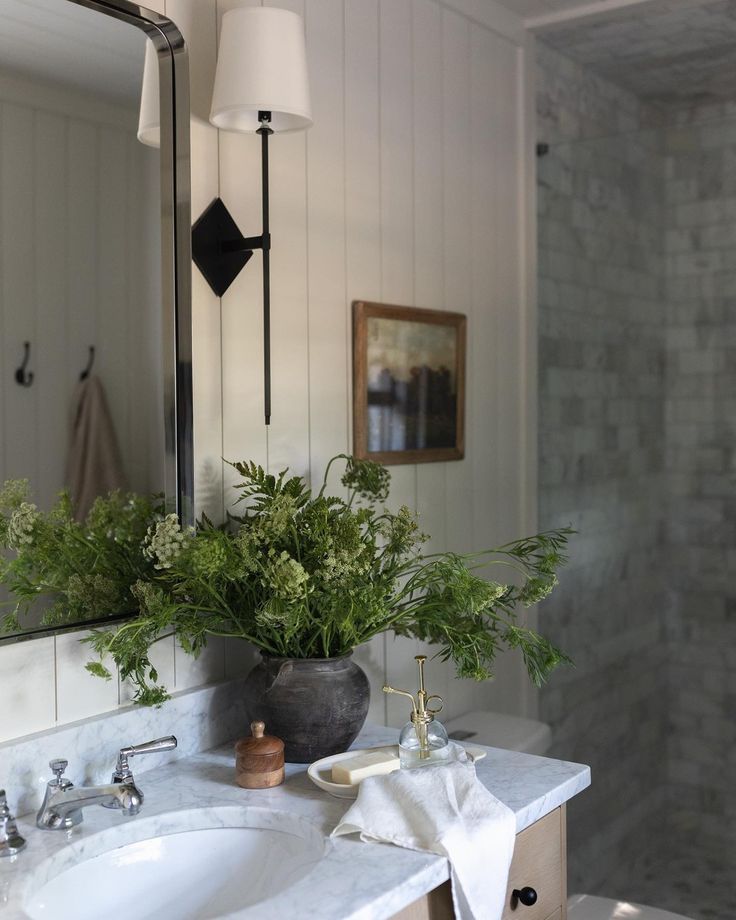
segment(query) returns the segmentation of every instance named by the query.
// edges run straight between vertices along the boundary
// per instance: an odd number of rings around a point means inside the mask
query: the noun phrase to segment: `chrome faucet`
[[[177,740],[173,735],[141,745],[123,748],[119,752],[117,766],[108,785],[76,787],[64,774],[69,762],[61,758],[52,760],[49,765],[55,776],[47,785],[44,801],[35,821],[39,828],[47,830],[66,829],[79,825],[83,819],[83,808],[89,805],[97,805],[120,810],[126,816],[138,815],[145,796],[136,784],[128,764],[128,758],[145,753],[159,753],[177,748]]]
[[[7,803],[5,790],[0,788],[0,857],[7,857],[14,856],[24,848],[26,843],[23,837],[19,834],[16,822]]]

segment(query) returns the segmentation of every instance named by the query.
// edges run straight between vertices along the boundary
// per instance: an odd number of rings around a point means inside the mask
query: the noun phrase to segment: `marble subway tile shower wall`
[[[736,801],[732,778],[736,770],[736,590],[732,587],[736,550],[736,104],[736,99],[685,104],[676,91],[648,103],[540,42],[539,140],[551,145],[539,162],[539,245],[540,527],[571,523],[580,531],[561,587],[545,606],[546,629],[576,660],[576,668],[555,676],[541,696],[541,715],[554,726],[554,755],[591,762],[595,783],[570,810],[570,887],[655,905],[701,920],[736,917]]]
[[[736,587],[733,582],[736,563],[736,250],[736,112],[733,105],[722,104],[676,112],[666,133],[666,228],[668,328],[667,464],[672,507],[668,529],[669,577],[677,595],[669,619],[670,705],[669,778],[674,818],[683,832],[722,849],[724,859],[730,857],[731,872],[736,874],[736,801],[733,778],[736,773]]]
[[[564,669],[541,695],[541,717],[553,725],[554,755],[583,759],[591,764],[595,783],[570,810],[570,890],[606,893],[606,877],[622,852],[645,835],[664,805],[667,673],[664,643],[667,600],[662,572],[665,519],[665,303],[662,241],[664,163],[656,113],[631,95],[539,43],[539,140],[550,144],[549,153],[539,159],[539,310],[540,526],[546,528],[570,523],[581,533],[571,544],[571,562],[557,595],[544,604],[544,624],[550,635],[575,659],[575,669]]]

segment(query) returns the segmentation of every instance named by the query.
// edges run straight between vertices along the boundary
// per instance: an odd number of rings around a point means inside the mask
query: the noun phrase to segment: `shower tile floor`
[[[656,843],[651,843],[645,851],[636,854],[624,862],[609,878],[599,894],[654,906],[681,914],[693,920],[736,920],[736,852],[733,846],[725,842],[720,847],[699,845],[695,840],[676,835],[664,836]]]

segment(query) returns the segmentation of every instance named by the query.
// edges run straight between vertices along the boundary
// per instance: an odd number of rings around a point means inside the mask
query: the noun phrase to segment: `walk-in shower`
[[[736,3],[668,0],[543,29],[538,36],[538,140],[549,148],[538,158],[540,454],[540,526],[572,522],[578,531],[561,588],[544,610],[547,630],[576,660],[576,668],[558,675],[541,696],[541,715],[554,726],[554,755],[592,763],[594,786],[570,809],[571,887],[636,900],[708,920],[736,917],[736,592]]]

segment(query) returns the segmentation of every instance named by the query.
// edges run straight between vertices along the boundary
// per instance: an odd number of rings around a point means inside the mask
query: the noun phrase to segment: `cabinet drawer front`
[[[503,915],[504,920],[545,920],[562,907],[565,888],[563,877],[565,862],[563,855],[563,826],[561,812],[558,808],[523,831],[516,838],[515,850],[510,870],[506,905]],[[510,893],[515,889],[520,889],[531,886],[537,893],[537,902],[532,906],[523,905]]]

